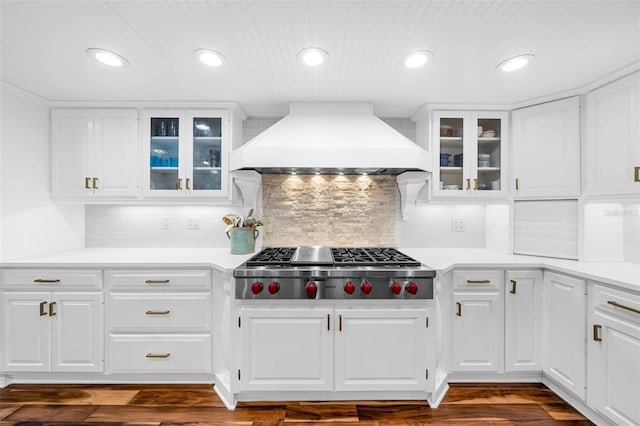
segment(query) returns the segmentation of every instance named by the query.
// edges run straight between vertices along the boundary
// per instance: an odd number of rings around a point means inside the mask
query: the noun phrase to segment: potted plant
[[[255,241],[259,235],[259,231],[256,227],[263,226],[263,221],[256,219],[253,215],[253,209],[251,209],[246,217],[235,214],[227,214],[222,219],[227,226],[225,229],[226,234],[230,241],[231,249],[231,254],[242,254],[253,253],[255,250]]]

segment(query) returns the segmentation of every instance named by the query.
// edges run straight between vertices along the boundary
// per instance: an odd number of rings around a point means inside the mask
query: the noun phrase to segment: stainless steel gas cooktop
[[[342,248],[318,246],[308,247],[267,247],[234,270],[236,281],[236,298],[241,299],[429,299],[433,297],[433,279],[435,271],[394,248],[386,247],[356,247]]]

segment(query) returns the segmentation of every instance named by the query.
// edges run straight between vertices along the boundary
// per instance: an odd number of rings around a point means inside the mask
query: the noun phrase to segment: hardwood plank
[[[537,404],[452,404],[448,405],[442,405],[437,409],[432,409],[428,407],[420,407],[415,405],[377,406],[357,405],[359,418],[363,420],[377,420],[392,419],[431,422],[435,421],[448,422],[470,422],[520,421],[525,420],[554,420],[551,416]]]
[[[213,390],[206,391],[198,390],[182,390],[178,391],[166,390],[141,390],[130,400],[129,405],[143,405],[186,406],[202,406],[225,407],[223,403]]]
[[[323,422],[358,422],[359,418],[357,410],[355,405],[333,404],[325,405],[300,405],[288,406],[286,410],[285,423],[294,422],[318,421]]]
[[[36,389],[45,390],[82,389],[124,390],[210,390],[214,388],[213,384],[177,384],[173,383],[135,384],[56,384],[45,383],[41,384],[12,384],[3,389],[12,390],[32,390]]]
[[[97,406],[81,405],[77,406],[55,405],[31,405],[24,406],[14,412],[5,418],[5,420],[16,421],[40,421],[44,420],[60,422],[83,422],[92,413],[99,408]]]
[[[548,403],[564,403],[564,401],[549,389],[542,387],[477,387],[460,387],[452,388],[447,394],[441,404],[514,404],[539,403],[543,402]]]
[[[568,404],[562,402],[558,403],[540,403],[541,407],[551,416],[556,420],[587,420],[584,416]]]
[[[14,412],[22,406],[19,405],[4,405],[0,406],[0,421]]]
[[[62,405],[126,405],[139,392],[136,390],[112,390],[90,389],[77,389],[62,389],[12,390],[0,398],[0,402],[4,403],[28,405],[33,404],[40,405],[47,404],[51,405],[55,404]]]
[[[99,406],[85,421],[92,422],[123,421],[128,422],[153,421],[168,422],[213,422],[240,421],[283,421],[285,414],[285,406],[279,406],[248,408],[237,408],[233,412],[221,407],[183,407],[161,406],[142,406],[129,405],[125,406]]]

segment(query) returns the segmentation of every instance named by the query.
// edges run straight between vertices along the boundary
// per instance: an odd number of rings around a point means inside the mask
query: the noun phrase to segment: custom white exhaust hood
[[[430,171],[431,169],[426,151],[388,125],[373,114],[373,106],[369,103],[291,103],[290,114],[239,148],[231,152],[230,165],[231,170],[255,170],[261,173],[343,173],[347,174],[360,173],[397,175],[409,171]]]

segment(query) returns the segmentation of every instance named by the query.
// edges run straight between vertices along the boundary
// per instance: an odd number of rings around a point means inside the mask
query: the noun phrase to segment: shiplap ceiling
[[[640,1],[251,1],[1,1],[1,77],[4,82],[53,101],[237,101],[250,116],[284,116],[291,101],[372,101],[377,115],[387,117],[410,117],[425,103],[511,104],[581,87],[640,61]],[[84,52],[89,47],[100,47],[117,52],[130,60],[130,67],[112,70],[91,60]],[[296,61],[296,52],[307,46],[319,46],[329,51],[330,59],[323,67],[309,68]],[[496,73],[495,67],[500,61],[521,53],[534,53],[538,58],[531,66],[511,74]],[[213,48],[227,57],[227,64],[218,70],[205,67],[191,55],[196,48]],[[402,57],[416,49],[429,49],[436,54],[425,68],[409,70],[402,65]]]

